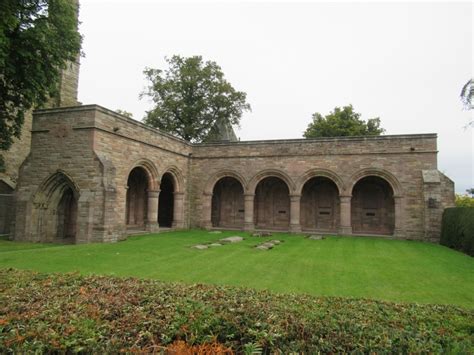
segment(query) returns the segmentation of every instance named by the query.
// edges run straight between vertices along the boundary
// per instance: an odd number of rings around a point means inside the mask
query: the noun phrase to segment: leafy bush
[[[53,352],[163,352],[167,349],[187,349],[191,352],[211,353],[213,349],[230,354],[229,348],[238,353],[264,352],[343,353],[349,352],[364,353],[372,352],[379,353],[472,353],[474,349],[474,312],[453,306],[401,304],[361,299],[321,298],[300,295],[276,294],[265,291],[231,287],[178,284],[147,280],[92,276],[85,277],[75,274],[40,274],[32,272],[0,269],[0,353]]]
[[[462,195],[456,194],[455,201],[456,208],[457,207],[473,207],[474,209],[474,198],[469,196],[470,195]]]
[[[440,244],[463,252],[474,257],[474,208],[468,207],[457,207],[455,208],[449,208],[444,211],[442,221],[442,229],[441,233]]]

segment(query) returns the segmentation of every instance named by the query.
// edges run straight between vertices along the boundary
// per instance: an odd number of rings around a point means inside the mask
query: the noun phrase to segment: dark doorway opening
[[[136,166],[130,173],[127,184],[128,185],[126,203],[126,221],[127,227],[134,228],[143,228],[145,227],[147,212],[147,196],[148,180],[147,175],[144,169]]]
[[[174,206],[174,181],[173,176],[169,173],[165,173],[162,178],[160,185],[159,201],[158,210],[158,223],[160,227],[172,227],[173,222]]]

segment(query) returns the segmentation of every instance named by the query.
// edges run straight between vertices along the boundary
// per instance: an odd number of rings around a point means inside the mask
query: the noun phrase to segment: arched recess
[[[240,181],[234,177],[226,176],[218,180],[214,186],[212,194],[211,215],[211,222],[213,227],[243,228],[244,224],[244,189]]]
[[[126,205],[126,222],[127,228],[135,229],[136,228],[145,228],[147,220],[148,202],[148,193],[151,183],[149,174],[146,169],[141,166],[133,168],[129,174],[127,182]]]
[[[35,214],[38,220],[36,233],[40,236],[40,241],[49,242],[76,243],[78,210],[79,188],[65,172],[58,171],[49,177],[40,187],[33,199],[33,203],[37,210]]]
[[[355,183],[352,189],[351,210],[351,221],[353,233],[360,234],[370,234],[393,235],[395,226],[395,202],[394,197],[395,193],[391,184],[385,179],[379,176],[369,175],[361,178]]]
[[[283,181],[286,185],[288,189],[290,194],[294,193],[296,189],[295,185],[292,179],[285,173],[283,171],[271,169],[267,169],[259,172],[255,175],[251,179],[248,184],[247,192],[251,194],[256,193],[256,189],[258,184],[263,180],[268,177],[274,177],[279,179]]]
[[[158,207],[158,223],[160,227],[164,227],[168,228],[172,227],[173,223],[174,213],[174,196],[176,189],[176,183],[174,178],[171,173],[167,172],[168,173],[163,174],[160,184],[160,189]]]
[[[246,189],[247,184],[245,179],[244,179],[242,175],[241,175],[235,171],[231,170],[222,170],[224,171],[220,171],[209,178],[205,186],[204,190],[204,194],[207,195],[211,195],[213,192],[215,186],[219,180],[225,177],[228,177],[233,178],[239,182],[245,191]]]
[[[288,229],[290,220],[290,199],[289,195],[290,191],[286,182],[279,177],[273,176],[267,176],[260,180],[255,188],[254,207],[254,221],[256,228],[263,229]]]
[[[329,178],[324,176],[315,176],[306,181],[302,188],[301,197],[301,205],[300,210],[301,228],[304,230],[314,230],[328,232],[337,232],[340,224],[340,210],[339,189],[337,184]]]
[[[10,232],[10,225],[13,217],[14,205],[14,187],[4,180],[0,180],[0,235],[8,235]]]
[[[358,171],[350,177],[349,183],[347,184],[349,192],[353,191],[353,189],[356,184],[361,179],[365,177],[374,176],[379,177],[388,182],[392,190],[395,197],[403,197],[403,190],[400,183],[396,177],[391,173],[383,169],[377,168],[367,168]]]
[[[340,194],[345,190],[345,186],[343,180],[339,175],[332,171],[327,169],[317,169],[313,169],[309,170],[299,177],[296,185],[297,193],[302,195],[303,187],[310,179],[319,177],[326,178],[333,182],[336,186]]]

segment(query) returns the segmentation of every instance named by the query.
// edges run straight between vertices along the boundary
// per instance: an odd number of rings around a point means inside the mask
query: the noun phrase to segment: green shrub
[[[362,299],[351,299],[274,293],[234,287],[178,284],[147,280],[92,276],[85,277],[74,274],[56,274],[50,275],[9,269],[0,271],[0,353],[28,353],[32,352],[63,353],[81,352],[86,353],[161,352],[172,344],[178,345],[221,344],[238,353],[249,353],[257,350],[266,353],[405,353],[473,353],[474,312],[454,306],[402,304]]]
[[[474,207],[474,198],[469,196],[470,195],[462,195],[456,194],[455,201],[456,208],[457,207]]]
[[[474,208],[470,207],[456,207],[454,208],[449,208],[444,211],[442,221],[442,229],[441,233],[440,244],[463,252],[474,257]]]

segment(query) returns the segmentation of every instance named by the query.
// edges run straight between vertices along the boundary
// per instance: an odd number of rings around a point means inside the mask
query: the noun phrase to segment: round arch
[[[358,171],[350,177],[349,183],[347,184],[348,188],[348,192],[352,195],[354,187],[360,180],[366,177],[375,176],[381,178],[387,182],[391,187],[393,191],[393,197],[403,197],[403,191],[400,183],[396,177],[391,173],[386,170],[378,168],[367,168]]]
[[[260,181],[266,178],[271,177],[275,177],[281,179],[287,185],[290,195],[296,192],[295,185],[292,179],[284,172],[280,170],[272,169],[268,169],[259,172],[253,176],[248,185],[246,192],[250,194],[255,194],[256,188]]]
[[[212,195],[216,183],[223,178],[228,177],[234,178],[238,181],[240,182],[245,193],[246,189],[247,183],[244,177],[237,172],[232,170],[224,170],[218,172],[209,178],[205,186],[204,193],[204,194],[208,195]]]
[[[184,179],[182,174],[180,170],[175,166],[171,166],[167,168],[166,168],[161,176],[159,181],[161,182],[165,174],[168,174],[172,176],[174,187],[174,192],[179,193],[184,192]]]
[[[147,176],[148,186],[148,190],[153,191],[158,190],[159,186],[159,182],[158,178],[159,176],[158,171],[154,163],[147,159],[143,158],[136,161],[132,165],[128,170],[126,174],[125,181],[125,186],[127,186],[128,179],[132,171],[136,168],[142,168],[145,172]]]
[[[326,169],[311,169],[300,176],[297,182],[296,186],[296,190],[298,194],[302,194],[303,188],[306,183],[313,178],[322,177],[326,178],[332,181],[336,186],[340,195],[345,191],[345,186],[342,179],[334,172],[330,170]]]

